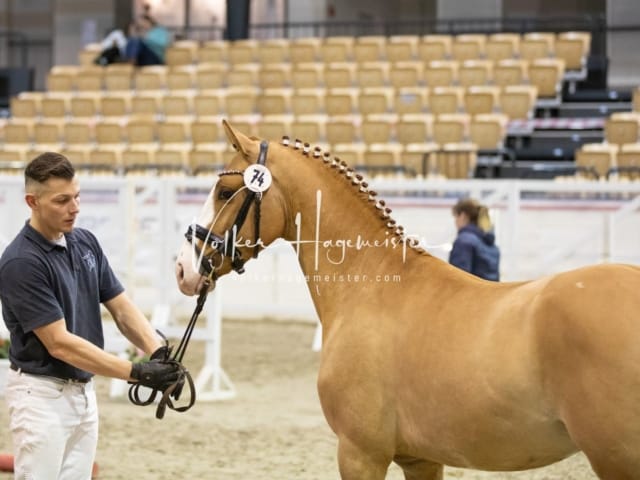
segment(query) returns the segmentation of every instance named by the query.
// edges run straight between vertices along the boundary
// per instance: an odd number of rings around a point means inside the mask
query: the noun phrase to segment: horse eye
[[[228,200],[232,197],[233,193],[233,191],[232,190],[224,189],[219,192],[219,199],[224,200]]]

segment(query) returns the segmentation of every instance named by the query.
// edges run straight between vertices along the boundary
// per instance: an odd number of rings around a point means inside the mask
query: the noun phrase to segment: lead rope
[[[179,345],[172,357],[169,349],[168,356],[164,361],[177,364],[180,370],[178,380],[172,384],[163,392],[158,404],[156,411],[156,418],[161,419],[163,418],[167,408],[179,412],[184,412],[188,410],[195,404],[196,398],[196,392],[194,383],[191,374],[182,364],[182,360],[196,324],[199,315],[202,311],[207,297],[208,291],[209,283],[205,281],[199,294],[196,305]],[[128,396],[130,401],[134,404],[140,406],[145,406],[150,404],[154,401],[160,390],[153,389],[146,399],[141,398],[139,390],[142,385],[135,383],[129,389]],[[188,404],[180,407],[175,407],[170,397],[175,393],[174,397],[177,401],[186,382],[190,391],[190,398]]]

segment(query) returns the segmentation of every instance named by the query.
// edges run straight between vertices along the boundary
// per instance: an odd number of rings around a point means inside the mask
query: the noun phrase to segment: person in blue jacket
[[[157,65],[161,65],[165,63],[165,53],[167,48],[171,42],[171,34],[165,27],[160,25],[149,14],[145,14],[140,17],[140,20],[127,42],[125,49],[125,57],[131,63],[138,66]]]
[[[487,280],[499,281],[500,250],[495,243],[495,237],[492,228],[487,207],[470,198],[466,198],[458,201],[452,209],[456,227],[458,231],[449,258],[449,263],[470,273]]]

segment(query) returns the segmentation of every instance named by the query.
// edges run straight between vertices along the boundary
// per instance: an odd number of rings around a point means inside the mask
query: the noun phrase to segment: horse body
[[[323,348],[317,384],[325,418],[338,437],[338,461],[343,479],[383,479],[391,460],[403,467],[407,479],[436,480],[443,477],[442,465],[499,471],[523,470],[552,463],[583,449],[601,479],[616,480],[640,478],[640,352],[636,336],[640,307],[640,269],[626,266],[593,266],[529,282],[498,284],[481,280],[455,268],[412,245],[364,183],[338,163],[272,143],[267,165],[273,176],[273,186],[263,195],[259,237],[266,245],[280,236],[292,242],[323,328]],[[243,189],[242,179],[232,175],[221,178],[212,194],[217,216],[209,230],[218,234],[231,225],[239,199],[230,201],[225,191],[236,193]],[[181,291],[193,295],[203,280],[191,246],[187,242],[180,251],[177,270]],[[229,169],[245,170],[257,156],[257,143],[225,125],[228,136],[240,152]],[[230,271],[229,261],[216,260],[216,275]],[[249,224],[239,230],[245,239],[255,233]],[[203,246],[205,257],[218,255]]]

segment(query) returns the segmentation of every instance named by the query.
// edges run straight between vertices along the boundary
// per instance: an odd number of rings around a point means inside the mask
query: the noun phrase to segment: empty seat
[[[159,122],[157,125],[157,129],[158,141],[162,144],[182,144],[190,141],[190,123],[183,121],[176,121],[168,120],[163,122]]]
[[[616,162],[616,166],[610,169],[609,173],[616,173],[618,178],[628,178],[632,180],[636,180],[640,179],[640,143],[622,144],[617,153]]]
[[[126,116],[131,111],[131,100],[132,96],[129,92],[129,95],[121,94],[117,96],[113,95],[104,95],[100,97],[100,112],[103,117],[119,117]]]
[[[445,144],[439,151],[435,153],[435,168],[438,173],[448,179],[464,179],[473,177],[477,161],[477,153],[475,145],[471,143],[460,142],[462,143],[453,143]]]
[[[459,113],[455,114],[442,114],[435,117],[433,124],[433,141],[442,146],[451,143],[459,143],[467,141],[469,132],[470,115],[466,114]]]
[[[455,113],[461,111],[464,105],[463,101],[465,90],[464,88],[455,86],[440,86],[430,89],[429,100],[429,111],[434,114],[451,113]]]
[[[243,115],[252,114],[256,112],[257,89],[229,88],[225,100],[225,110],[228,115]]]
[[[299,115],[291,122],[291,139],[299,139],[303,142],[313,144],[317,144],[325,141],[326,135],[327,115]]]
[[[358,96],[358,104],[359,112],[363,115],[389,113],[393,104],[394,96],[394,89],[389,87],[369,87],[367,88],[362,88]]]
[[[283,88],[291,86],[291,66],[287,63],[271,63],[263,66],[258,73],[258,83],[259,87],[264,89],[273,88]]]
[[[356,64],[351,62],[333,62],[325,66],[324,77],[324,83],[327,88],[337,88],[350,87],[355,84],[356,74]]]
[[[537,97],[537,87],[528,85],[514,85],[504,87],[500,95],[500,108],[501,112],[507,115],[510,120],[521,119],[528,119],[533,117],[535,109]]]
[[[167,71],[165,66],[151,66],[147,67],[142,67],[134,73],[134,84],[136,90],[159,90],[166,87],[166,83]]]
[[[291,40],[289,47],[289,54],[291,62],[295,64],[314,62],[318,61],[320,52],[320,47],[322,42],[320,38],[314,37],[310,38],[304,37],[302,38],[298,38]]]
[[[506,135],[506,130],[508,119],[505,114],[481,114],[473,116],[470,122],[469,129],[469,133],[470,141],[475,144],[480,150],[498,150],[503,148]]]
[[[509,85],[520,85],[525,84],[528,79],[528,71],[529,63],[527,60],[515,59],[506,59],[498,61],[494,66],[493,71],[493,83],[498,86],[503,87]]]
[[[193,94],[186,92],[173,92],[162,96],[160,100],[162,112],[168,117],[187,117],[193,114]]]
[[[256,101],[257,112],[263,115],[281,115],[289,113],[291,108],[290,106],[291,92],[289,89],[265,89],[257,96]]]
[[[25,145],[32,143],[33,139],[34,121],[25,119],[13,119],[4,125],[2,132],[4,144],[16,144]]]
[[[396,90],[394,101],[394,111],[399,114],[410,113],[421,113],[426,111],[428,105],[429,91],[428,87],[401,87]]]
[[[552,58],[540,58],[533,61],[529,66],[529,79],[531,84],[537,87],[538,99],[544,99],[556,104],[560,101],[560,96],[565,69],[563,60]]]
[[[94,141],[92,128],[86,121],[76,121],[78,120],[66,122],[63,126],[63,140],[68,145],[89,145]]]
[[[234,65],[239,64],[253,63],[257,61],[258,42],[256,40],[247,39],[243,40],[237,40],[233,41],[228,44],[227,57],[229,62]]]
[[[190,65],[198,60],[198,46],[196,42],[186,41],[189,43],[180,43],[177,41],[168,46],[165,52],[165,64],[170,67],[175,66]]]
[[[334,146],[337,144],[349,144],[359,142],[359,129],[360,121],[359,117],[351,115],[344,115],[332,117],[327,121],[326,128],[326,141],[330,144]]]
[[[294,115],[298,116],[312,114],[319,114],[324,112],[325,89],[311,88],[307,88],[294,91],[291,98],[291,110]]]
[[[176,67],[167,72],[166,79],[166,85],[169,90],[188,90],[194,88],[195,84],[195,68],[190,67]]]
[[[238,64],[226,72],[226,85],[229,87],[254,87],[258,85],[258,73],[261,67],[257,64]]]
[[[459,68],[458,75],[458,81],[460,85],[465,87],[474,86],[480,86],[489,84],[493,79],[493,61],[478,59],[464,60]]]
[[[424,79],[427,86],[431,87],[450,86],[456,83],[458,79],[459,62],[454,60],[440,60],[436,61],[431,61],[425,66],[424,73]]]
[[[228,144],[223,142],[215,144],[207,144],[199,145],[189,152],[188,153],[188,162],[192,175],[213,174],[223,169],[225,164],[223,154],[228,149]]]
[[[435,60],[443,60],[449,58],[451,55],[451,48],[453,41],[452,35],[424,35],[421,39],[417,46],[417,52],[418,58],[426,63]]]
[[[65,72],[61,72],[57,73],[53,72],[48,72],[46,80],[46,85],[47,91],[54,92],[69,92],[73,91],[75,83],[76,75],[71,73]]]
[[[389,70],[389,85],[395,88],[411,87],[424,86],[424,63],[419,61],[400,61],[392,64]]]
[[[50,145],[62,143],[62,127],[64,122],[60,121],[42,120],[42,121],[35,123],[33,127],[33,139],[36,144],[48,144]]]
[[[49,95],[41,99],[41,115],[45,118],[62,118],[66,116],[69,110],[70,100],[71,97],[65,96],[57,96]]]
[[[360,132],[362,141],[367,144],[386,143],[394,142],[395,138],[395,124],[397,120],[395,116],[387,115],[377,115],[369,115],[363,118],[360,128]]]
[[[204,65],[200,65],[195,72],[195,87],[202,90],[209,89],[216,89],[223,88],[226,84],[226,66],[219,64],[208,64]]]
[[[295,64],[291,72],[291,86],[296,89],[321,87],[324,83],[324,64],[320,63],[300,63]]]
[[[223,92],[216,90],[202,90],[195,95],[193,102],[193,110],[196,117],[205,117],[216,116],[225,110],[224,96]]]
[[[630,143],[635,143],[640,141],[640,113],[634,112],[616,112],[606,119],[604,129],[605,139],[608,143],[620,145]]]
[[[291,116],[275,115],[265,115],[256,126],[256,132],[259,138],[276,141],[280,141],[284,135],[291,136]]]
[[[476,114],[491,113],[497,110],[499,103],[500,87],[486,86],[471,86],[467,88],[464,94],[464,111],[472,115]]]
[[[84,72],[76,76],[74,81],[75,87],[78,92],[94,92],[102,90],[103,86],[103,75],[102,71],[98,72],[94,71],[90,71],[88,72]]]
[[[567,71],[577,71],[581,72],[585,70],[587,58],[590,52],[591,36],[590,32],[575,32],[571,31],[567,32],[562,32],[558,33],[555,42],[555,56],[565,61],[565,67]]]
[[[104,88],[108,91],[129,91],[132,87],[132,72],[125,69],[118,69],[108,66],[104,74]]]
[[[18,96],[14,96],[10,98],[10,110],[12,118],[22,118],[33,119],[39,116],[41,112],[40,105],[41,107],[41,100],[34,97]]]
[[[194,145],[209,144],[217,143],[220,141],[221,129],[221,125],[219,121],[211,120],[200,119],[192,121],[190,132],[191,136],[191,140]]]
[[[129,120],[125,126],[125,130],[127,139],[130,144],[154,144],[157,139],[157,126],[155,121],[150,119],[134,118]]]
[[[355,62],[364,62],[379,61],[386,58],[386,54],[385,50],[386,44],[386,37],[373,35],[371,36],[365,36],[357,37],[353,47],[353,54]]]
[[[121,145],[124,138],[123,129],[119,121],[108,121],[102,120],[95,125],[95,139],[98,144],[114,144]]]
[[[204,41],[198,50],[198,63],[210,63],[214,64],[219,63],[227,63],[227,57],[228,41],[223,40]]]
[[[362,62],[357,65],[356,74],[356,82],[361,88],[368,87],[380,87],[388,85],[389,81],[389,72],[390,66],[388,62],[384,61],[365,61],[367,62]]]
[[[153,116],[162,111],[161,100],[165,93],[162,92],[143,92],[132,97],[131,102],[131,113],[135,115],[149,115]]]
[[[320,47],[320,56],[322,61],[326,63],[337,62],[345,62],[353,60],[353,48],[355,41],[353,37],[349,36],[334,36],[332,37],[326,37]]]
[[[523,34],[520,44],[520,58],[530,61],[533,61],[542,58],[548,58],[555,55],[555,34],[551,33],[533,32],[530,32]]]
[[[454,37],[451,48],[451,54],[452,58],[461,61],[472,59],[477,59],[483,57],[485,52],[486,39],[487,39],[486,35],[480,34],[459,34]]]
[[[346,115],[356,113],[358,108],[358,97],[359,89],[349,88],[332,88],[334,89],[329,89],[325,97],[325,111],[329,116],[340,115]]]
[[[515,58],[519,53],[520,34],[515,33],[496,33],[488,36],[485,49],[486,58],[494,61],[495,62],[502,60]]]
[[[257,49],[257,60],[264,65],[267,64],[288,62],[290,57],[289,46],[289,39],[267,39],[260,42]]]
[[[418,45],[420,38],[418,35],[393,35],[388,38],[386,46],[386,59],[391,62],[410,61],[417,59]]]
[[[95,94],[78,94],[70,99],[70,113],[73,118],[91,118],[96,116],[99,112],[100,101],[99,100],[99,96]]]
[[[618,149],[617,145],[602,143],[591,143],[589,144],[583,144],[580,148],[576,150],[575,155],[576,173],[579,177],[591,179],[597,179],[601,177],[605,177],[610,170],[616,166],[616,157]]]

